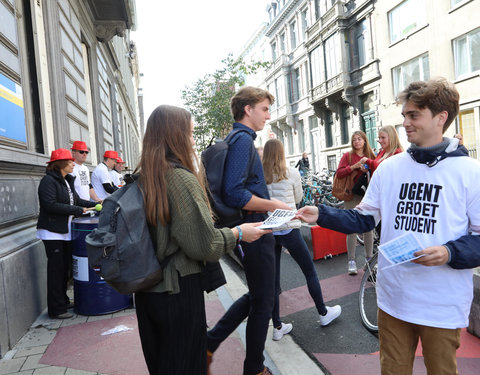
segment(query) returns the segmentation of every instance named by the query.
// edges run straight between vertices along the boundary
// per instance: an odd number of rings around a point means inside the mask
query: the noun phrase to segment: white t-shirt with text
[[[391,157],[383,162],[374,173],[366,194],[359,207],[381,214],[381,244],[391,240],[407,232],[413,233],[423,248],[442,245],[451,240],[455,240],[480,227],[480,162],[468,157],[448,157],[432,167],[415,162],[409,154],[405,152]],[[447,265],[426,267],[409,262],[383,270],[389,263],[380,251],[378,264],[377,295],[379,308],[400,320],[421,325],[450,329],[466,327],[473,295],[472,269],[456,270]]]
[[[75,189],[77,193],[82,199],[86,200],[90,200],[90,173],[88,168],[84,164],[80,165],[75,163],[74,169],[72,175],[76,177],[74,183]]]

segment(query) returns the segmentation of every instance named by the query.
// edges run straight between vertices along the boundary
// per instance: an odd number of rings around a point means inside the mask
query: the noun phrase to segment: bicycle
[[[376,280],[378,265],[378,253],[377,251],[365,265],[364,270],[365,271],[360,285],[359,298],[359,306],[361,319],[364,326],[372,333],[378,333],[377,311],[378,309],[377,303]]]

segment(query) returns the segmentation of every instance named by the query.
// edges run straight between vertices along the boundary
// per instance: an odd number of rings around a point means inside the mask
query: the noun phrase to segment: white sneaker
[[[320,315],[320,325],[322,326],[326,326],[341,315],[341,307],[340,305],[336,305],[331,307],[327,306],[326,305],[327,313],[325,316]]]
[[[284,335],[289,333],[292,331],[293,327],[293,325],[288,323],[282,323],[281,328],[278,329],[276,328],[273,329],[273,335],[272,339],[275,341],[277,341],[281,339]]]
[[[357,275],[357,268],[355,260],[349,260],[348,263],[348,274],[351,275]]]

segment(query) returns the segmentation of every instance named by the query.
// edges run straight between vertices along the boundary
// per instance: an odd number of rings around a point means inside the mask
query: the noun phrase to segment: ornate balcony
[[[126,29],[130,29],[134,27],[136,21],[135,6],[134,0],[86,0],[91,10],[97,39],[102,42],[108,42],[116,35],[123,36]]]

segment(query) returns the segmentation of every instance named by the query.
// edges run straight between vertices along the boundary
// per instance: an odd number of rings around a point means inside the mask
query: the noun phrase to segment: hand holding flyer
[[[276,209],[264,222],[262,225],[257,228],[262,229],[273,229],[279,227],[293,219],[295,217],[296,211],[294,210],[290,210]]]
[[[415,257],[413,254],[418,251],[422,250],[422,246],[418,242],[414,235],[411,233],[407,233],[398,237],[379,246],[379,248],[382,253],[387,259],[392,264],[383,268],[386,269],[418,258],[422,256]]]

